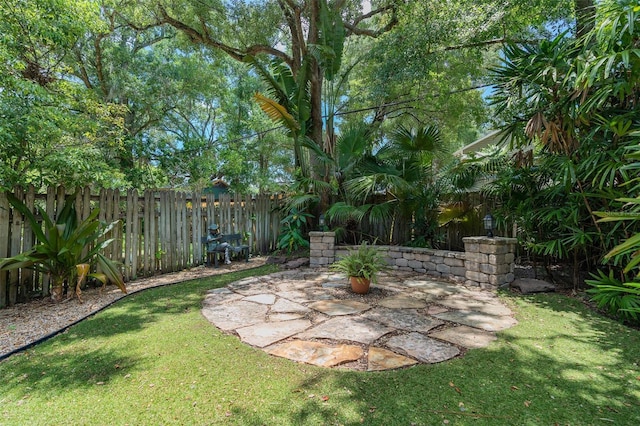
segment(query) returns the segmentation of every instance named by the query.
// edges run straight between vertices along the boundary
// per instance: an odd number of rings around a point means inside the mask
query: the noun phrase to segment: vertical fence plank
[[[207,233],[209,226],[215,223],[219,223],[219,218],[216,217],[215,204],[214,194],[207,194],[206,199],[206,205],[207,209],[206,218],[206,223]]]
[[[171,261],[171,251],[170,247],[171,241],[170,214],[171,209],[169,192],[163,191],[161,194],[161,203],[160,207],[161,211],[160,221],[161,225],[159,232],[162,236],[161,240],[162,260],[162,271],[166,273],[171,271],[170,267]]]
[[[168,197],[169,203],[169,215],[167,218],[167,227],[170,231],[169,236],[169,243],[168,252],[170,253],[169,262],[169,268],[168,272],[172,272],[176,270],[178,249],[177,234],[178,236],[176,222],[177,216],[176,203],[177,193],[171,190]]]
[[[233,215],[233,233],[242,233],[241,216],[240,208],[241,206],[241,202],[239,194],[235,193],[233,195],[233,201],[232,205],[233,211],[232,215]]]
[[[182,260],[181,269],[187,268],[191,263],[191,257],[190,253],[191,239],[190,233],[189,231],[190,225],[187,206],[187,195],[185,191],[181,191],[180,196],[180,201],[178,205],[182,219],[181,220],[181,229],[180,233],[182,234],[181,248],[182,254],[181,258]]]
[[[110,223],[110,207],[109,196],[111,191],[107,189],[101,189],[99,202],[100,208],[99,217],[101,221],[105,222]],[[109,258],[110,252],[110,245],[104,249],[104,255]],[[110,237],[110,235],[106,235],[105,239]]]
[[[171,271],[174,271],[178,269],[180,263],[181,241],[181,231],[179,203],[179,192],[172,191],[170,196],[171,198],[171,217],[170,224],[172,232],[171,233],[171,244],[172,254]]]
[[[55,222],[61,212],[65,202],[66,196],[66,190],[64,186],[58,186],[56,192],[56,203],[55,216],[53,220]]]
[[[254,234],[256,235],[257,245],[257,249],[260,254],[265,253],[264,242],[265,240],[263,234],[263,225],[264,221],[263,217],[264,213],[264,195],[258,195],[255,200],[255,229]]]
[[[270,234],[269,230],[271,221],[271,218],[269,214],[269,210],[271,203],[271,201],[268,196],[264,195],[261,200],[261,218],[260,223],[262,244],[261,251],[263,253],[267,252],[269,247],[269,240]]]
[[[232,226],[230,214],[230,194],[220,194],[219,199],[219,207],[218,211],[219,217],[219,225],[223,234],[228,233],[232,233],[231,225]]]
[[[201,197],[199,192],[193,192],[191,200],[191,228],[192,236],[193,258],[193,265],[199,265],[202,261],[203,257],[201,239],[203,235],[201,227],[201,222],[202,206]]]
[[[78,210],[80,214],[80,220],[85,221],[89,216],[91,212],[91,189],[88,187],[84,187],[81,192],[81,206]],[[90,248],[94,247],[84,247],[83,250],[83,256],[87,255]]]
[[[153,270],[151,265],[155,260],[154,254],[155,250],[152,249],[151,238],[151,231],[153,224],[154,208],[153,193],[149,190],[145,190],[144,195],[143,229],[144,227],[143,238],[143,249],[144,247],[143,267],[144,275],[147,276],[151,275]]]
[[[166,242],[164,250],[166,251],[167,255],[167,261],[166,265],[165,272],[173,272],[174,244],[175,238],[174,233],[175,229],[172,225],[172,221],[174,212],[174,193],[170,192],[166,192],[165,195],[166,212],[164,224],[164,228],[166,229]]]
[[[113,221],[119,221],[115,227],[115,240],[113,244],[115,244],[114,248],[115,254],[114,258],[118,264],[124,264],[124,221],[126,218],[124,213],[121,209],[126,208],[126,202],[123,203],[120,196],[120,191],[116,189],[114,192],[113,215]]]
[[[246,230],[250,233],[249,240],[250,249],[252,253],[257,253],[256,246],[256,239],[254,226],[255,222],[254,217],[255,219],[255,201],[253,197],[249,195],[247,198],[247,217]]]
[[[10,256],[13,257],[21,252],[21,237],[24,218],[15,208],[13,211],[13,221],[10,230]],[[20,270],[11,270],[9,276],[9,287],[8,304],[13,305],[17,302],[18,290],[18,286],[20,279]],[[19,201],[24,202],[24,191],[20,188],[16,188],[13,193]]]
[[[5,192],[1,190],[0,195],[0,258],[8,257],[9,249],[9,236],[10,216],[9,203]],[[8,271],[0,271],[0,307],[4,307],[8,305]]]
[[[269,246],[266,252],[273,250],[277,247],[277,239],[279,235],[281,216],[281,199],[277,196],[269,196],[270,203],[269,204],[269,209],[268,213],[271,218],[269,229]]]
[[[159,270],[161,263],[159,240],[160,233],[159,229],[160,217],[160,208],[156,194],[152,192],[152,210],[150,227],[151,225],[151,235],[150,240],[152,261],[151,266],[151,271],[154,275]]]
[[[30,293],[38,289],[34,281],[34,274],[32,269],[23,269],[21,273],[20,290],[21,295],[20,299],[24,301],[28,300]],[[22,251],[30,249],[34,246],[34,235],[29,221],[25,220],[22,241]],[[35,213],[35,188],[31,185],[30,185],[25,196],[25,205],[30,212]]]
[[[187,204],[187,195],[184,191],[181,194],[181,202],[179,206],[182,212],[182,228],[183,242],[182,240],[183,247],[182,264],[180,269],[184,269],[193,263],[191,256],[191,249],[190,251],[191,243],[190,231],[189,210]]]
[[[183,257],[184,253],[183,246],[184,237],[183,232],[183,219],[184,221],[182,206],[183,199],[182,198],[182,192],[175,192],[175,199],[174,210],[175,218],[172,222],[176,228],[175,231],[176,238],[175,243],[175,253],[174,266],[173,270],[178,270],[182,269],[183,263]]]
[[[50,220],[54,222],[56,215],[55,211],[56,199],[56,191],[54,187],[48,187],[47,190],[45,206],[45,213]],[[50,285],[50,275],[46,274],[42,276],[42,295],[46,297],[49,295]],[[49,237],[48,231],[49,230],[45,230],[46,236]]]
[[[164,266],[167,256],[165,251],[168,238],[166,236],[167,231],[165,224],[165,219],[167,216],[166,210],[168,204],[166,198],[167,198],[165,193],[161,191],[159,193],[158,217],[157,224],[157,238],[156,257],[158,261],[157,268],[163,272],[165,272]]]
[[[168,271],[172,272],[176,270],[178,249],[177,239],[178,235],[176,223],[177,217],[176,201],[177,195],[175,191],[170,191],[168,196],[169,202],[169,214],[168,219],[167,226],[170,231],[169,236],[169,250],[170,254],[169,265],[170,267]]]
[[[129,226],[131,233],[131,248],[130,252],[131,256],[131,278],[136,280],[138,273],[138,266],[139,244],[140,239],[139,236],[140,229],[139,204],[139,199],[137,190],[133,189],[131,192],[131,206],[127,206],[127,208],[132,210],[132,222]]]
[[[253,207],[253,215],[254,221],[253,219],[251,231],[255,241],[254,248],[257,253],[261,253],[260,240],[260,236],[258,226],[259,228],[259,208],[260,196],[255,196],[252,201]]]
[[[124,277],[126,281],[129,281],[134,273],[132,270],[132,260],[133,256],[132,252],[134,235],[133,234],[133,193],[127,190],[126,199],[124,234],[124,249],[125,253],[124,266]]]

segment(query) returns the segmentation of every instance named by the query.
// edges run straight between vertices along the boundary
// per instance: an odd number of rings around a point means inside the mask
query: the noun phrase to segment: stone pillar
[[[514,279],[514,267],[516,239],[499,237],[492,238],[486,237],[465,237],[463,240],[465,247],[465,266],[466,270],[465,277],[466,279],[465,284],[470,286],[491,287],[497,287],[510,284]]]
[[[327,266],[331,264],[335,261],[335,232],[329,232],[313,231],[309,233],[310,241],[310,266],[312,267]]]

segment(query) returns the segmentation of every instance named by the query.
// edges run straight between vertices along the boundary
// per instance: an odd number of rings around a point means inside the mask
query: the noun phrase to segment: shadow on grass
[[[41,392],[57,394],[71,388],[76,389],[90,388],[107,383],[116,376],[122,377],[127,374],[123,367],[137,364],[138,359],[125,355],[120,351],[95,349],[83,352],[67,353],[63,350],[58,351],[54,356],[40,357],[38,352],[29,352],[17,358],[26,357],[28,362],[14,363],[13,368],[6,370],[3,386],[8,389],[28,383],[28,389],[32,392]]]
[[[401,370],[377,373],[326,371],[296,385],[307,391],[297,397],[299,403],[290,404],[286,424],[362,424],[383,425],[484,424],[488,425],[527,424],[562,424],[585,425],[609,424],[630,425],[640,424],[640,332],[625,327],[586,309],[578,302],[559,295],[543,295],[527,297],[506,296],[514,305],[519,325],[499,334],[499,340],[486,349],[468,351],[464,357],[434,365],[421,365]],[[247,424],[270,424],[269,417],[238,410],[237,415],[245,417]]]
[[[200,310],[203,298],[207,291],[225,286],[232,282],[248,277],[274,272],[274,267],[263,267],[250,270],[245,270],[162,286],[151,288],[138,292],[118,301],[98,315],[94,315],[73,328],[74,333],[64,333],[70,336],[76,336],[81,339],[91,337],[109,337],[119,334],[135,332],[158,320],[161,316],[184,313],[194,310]]]
[[[51,339],[6,360],[0,366],[5,372],[6,380],[1,380],[0,388],[27,383],[29,388],[38,389],[44,387],[56,391],[62,391],[66,388],[80,388],[106,382],[114,376],[122,376],[125,368],[143,368],[140,358],[132,357],[125,346],[120,350],[106,350],[99,347],[103,344],[109,345],[107,341],[117,336],[132,335],[148,327],[162,318],[196,310],[200,310],[203,297],[206,291],[224,286],[234,281],[258,274],[273,272],[273,267],[263,267],[255,270],[247,270],[164,286],[146,289],[119,300],[106,309],[90,317]]]
[[[247,347],[233,337],[216,335],[210,340],[192,343],[186,333],[194,318],[180,313],[200,311],[202,296],[208,289],[222,286],[244,276],[235,274],[150,290],[125,299],[89,321],[82,323],[40,348],[27,352],[28,363],[16,357],[0,364],[0,373],[9,377],[0,384],[0,395],[16,387],[22,392],[62,393],[71,388],[85,389],[100,382],[108,383],[131,371],[143,372],[156,381],[158,376],[178,375],[181,379],[171,382],[171,405],[166,418],[156,418],[156,423],[266,425],[425,425],[444,424],[502,425],[555,424],[589,425],[608,424],[631,425],[640,424],[640,332],[623,326],[589,311],[578,302],[560,295],[543,295],[528,297],[505,295],[506,299],[513,307],[520,325],[499,333],[499,339],[487,348],[468,351],[463,357],[441,363],[385,372],[356,372],[317,368],[270,357],[257,349]],[[138,331],[160,325],[147,339],[165,339],[158,345],[163,354],[154,360],[128,348]],[[175,405],[195,391],[177,389],[183,380],[188,386],[192,377],[203,390],[197,405]],[[206,417],[187,417],[197,407],[206,407]],[[180,358],[178,351],[189,344],[191,361]],[[182,409],[186,414],[174,421],[174,409]],[[186,329],[176,336],[175,321]],[[139,393],[151,391],[145,388],[129,388]],[[129,339],[117,340],[124,331]],[[183,360],[190,370],[183,372]]]

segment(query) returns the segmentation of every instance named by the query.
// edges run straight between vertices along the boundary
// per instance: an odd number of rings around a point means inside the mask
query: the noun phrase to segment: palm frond
[[[254,97],[260,107],[267,115],[273,121],[284,126],[292,132],[300,131],[300,125],[294,117],[289,113],[285,107],[276,101],[265,96],[257,92]]]

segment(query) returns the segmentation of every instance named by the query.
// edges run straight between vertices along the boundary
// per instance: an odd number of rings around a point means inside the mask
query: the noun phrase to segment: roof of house
[[[496,146],[504,143],[510,140],[510,136],[505,137],[503,130],[495,130],[490,132],[484,136],[469,144],[459,149],[453,153],[454,156],[461,157],[470,154],[478,152],[490,146]]]

